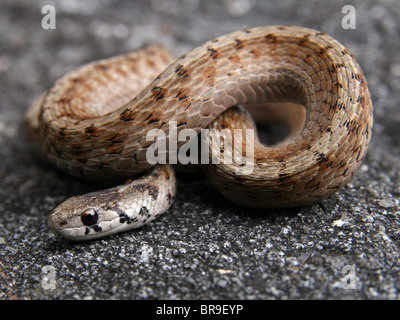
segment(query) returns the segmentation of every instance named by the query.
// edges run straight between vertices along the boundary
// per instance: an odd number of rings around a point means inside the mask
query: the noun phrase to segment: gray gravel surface
[[[320,299],[399,299],[400,191],[400,114],[399,110],[400,84],[400,6],[397,0],[363,1],[225,0],[80,1],[76,0],[54,1],[0,0],[0,299]],[[70,177],[33,159],[22,134],[22,118],[30,103],[64,73],[88,61],[130,51],[150,42],[160,42],[170,47],[177,56],[206,41],[224,33],[254,26],[274,24],[293,24],[320,29],[336,38],[351,50],[363,68],[373,98],[375,117],[373,137],[366,160],[348,185],[330,198],[314,205],[293,210],[276,210],[267,213],[238,207],[221,198],[203,178],[180,176],[176,201],[168,213],[142,229],[92,242],[80,243],[67,242],[52,235],[46,224],[47,216],[54,207],[69,196],[96,190],[99,186]],[[42,16],[41,7],[50,3],[56,8],[56,30],[44,30],[41,26]],[[342,29],[342,6],[352,4],[356,10],[356,30]],[[47,269],[51,279],[47,282],[44,273]]]

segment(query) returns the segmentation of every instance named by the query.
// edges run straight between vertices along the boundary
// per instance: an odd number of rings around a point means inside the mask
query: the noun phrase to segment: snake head
[[[137,228],[143,226],[156,218],[166,211],[172,204],[175,196],[176,186],[175,176],[171,165],[157,166],[141,177],[109,189],[102,190],[72,197],[66,200],[53,210],[49,217],[48,222],[50,228],[55,234],[71,240],[89,240]]]
[[[48,224],[51,229],[55,234],[71,240],[88,240],[97,238],[112,234],[120,231],[121,225],[121,215],[116,208],[102,207],[96,200],[96,194],[98,199],[102,194],[104,199],[104,193],[96,192],[70,198],[65,201],[55,208],[49,217]]]

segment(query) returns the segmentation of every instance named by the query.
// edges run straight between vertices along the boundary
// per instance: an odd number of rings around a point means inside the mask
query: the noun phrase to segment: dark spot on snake
[[[144,206],[140,209],[139,214],[140,215],[144,215],[148,214],[149,211],[147,207],[145,206]]]
[[[306,43],[304,42],[308,41],[308,39],[309,35],[306,35],[302,37],[303,38],[299,40],[298,43],[301,44]]]
[[[343,85],[340,83],[336,83],[335,85],[337,89],[342,88],[343,88]]]
[[[122,112],[121,112],[120,116],[120,120],[126,122],[132,121],[134,120],[134,116],[132,111],[130,109],[126,109]]]
[[[167,198],[169,205],[171,203],[172,197],[170,193],[167,194]]]
[[[277,42],[277,36],[271,33],[267,34],[264,38],[270,42],[273,43]]]
[[[193,104],[190,102],[189,101],[185,109],[186,112],[191,106]]]
[[[120,133],[117,133],[115,134],[111,137],[108,139],[111,143],[112,144],[122,143],[125,141],[120,137]]]
[[[165,98],[166,90],[166,89],[156,86],[152,89],[153,98],[157,101],[162,99]]]
[[[356,150],[358,149],[358,153],[356,158],[357,162],[362,160],[362,151],[360,146],[358,146],[358,148]]]
[[[347,162],[344,162],[342,160],[338,166],[338,168],[342,168],[346,166],[347,164]]]
[[[239,63],[241,60],[239,56],[237,55],[232,55],[234,56],[230,56],[229,59],[230,60],[236,63]]]
[[[353,132],[357,130],[358,130],[358,126],[356,121],[354,120],[350,120],[352,121],[347,121],[346,125],[347,129],[349,132]]]
[[[113,210],[118,212],[119,214],[120,220],[118,221],[122,224],[126,222],[127,224],[131,224],[132,222],[136,222],[139,220],[136,217],[132,219],[122,210],[117,208],[113,208]]]
[[[232,176],[233,179],[237,182],[243,184],[247,181],[246,180],[243,176],[239,175],[235,175],[237,176]]]
[[[158,187],[150,185],[144,184],[139,184],[133,187],[140,192],[147,191],[148,191],[149,195],[151,195],[154,199],[155,200],[157,199],[158,195],[159,192]]]
[[[206,49],[210,52],[210,56],[212,59],[216,59],[220,58],[220,53],[216,50],[212,48],[211,48]]]
[[[152,119],[148,121],[148,124],[155,123],[160,121],[160,119]]]
[[[64,137],[65,136],[65,132],[66,128],[64,126],[62,129],[61,127],[58,133],[60,137],[61,136]]]
[[[158,128],[159,129],[166,124],[166,122],[162,122]]]
[[[61,99],[57,100],[57,103],[68,104],[70,103],[71,99],[67,98],[59,98]]]
[[[240,39],[235,39],[236,45],[235,43],[234,48],[238,50],[238,49],[242,49],[244,46],[244,44],[242,40]]]
[[[126,217],[126,215],[125,211],[124,211],[118,207],[112,207],[106,206],[104,207],[103,208],[103,209],[108,210],[114,211],[114,212],[118,213],[120,217],[125,215]]]
[[[97,130],[95,126],[96,125],[91,124],[93,125],[91,125],[86,128],[85,129],[85,133],[89,134],[90,135],[96,132]]]
[[[345,127],[346,125],[347,131],[349,129],[349,125],[350,121],[348,118],[344,123]]]
[[[175,73],[178,73],[176,74],[184,79],[188,78],[190,75],[186,69],[185,69],[183,65],[178,65],[175,70]]]
[[[279,182],[282,183],[288,179],[290,178],[288,173],[283,173],[285,174],[279,174]]]
[[[184,90],[182,89],[181,88],[175,97],[179,99],[179,101],[181,101],[188,98],[188,95],[183,92]]]
[[[258,58],[259,57],[261,56],[261,52],[259,50],[255,49],[251,50],[250,53],[254,55],[254,57]],[[230,75],[229,73],[228,75]]]
[[[92,227],[95,232],[101,232],[102,231],[102,227],[96,224],[97,225],[95,225]]]
[[[319,187],[321,183],[322,182],[319,182],[315,184],[314,187],[314,191],[316,191]]]
[[[326,53],[327,51],[327,49],[326,48],[322,48],[319,50],[319,54],[321,55]]]
[[[336,100],[335,104],[332,105],[332,103],[329,107],[330,109],[335,110],[337,108],[337,104],[338,104]]]
[[[324,153],[320,153],[317,159],[317,162],[318,160],[319,164],[323,164],[321,163],[325,162],[329,160],[327,159],[325,154]]]
[[[178,123],[177,126],[178,127],[183,126],[187,124],[184,120],[183,122]]]
[[[306,184],[305,183],[305,188],[308,189],[312,189],[316,190],[316,187],[318,187],[320,183],[321,182],[318,182],[313,179],[314,180],[312,180]]]
[[[335,106],[336,109],[341,110],[346,106],[342,103],[336,103]]]
[[[137,217],[133,217],[135,218],[129,220],[128,223],[128,224],[138,222],[138,218]]]
[[[331,68],[331,72],[333,73],[339,71],[337,70],[343,67],[345,67],[345,65],[343,64],[333,64]]]
[[[95,68],[105,71],[109,68],[105,65],[99,64],[95,66]]]
[[[85,235],[88,235],[90,232],[90,228],[88,227],[86,227],[85,231]]]
[[[150,196],[151,195],[154,199],[155,200],[157,199],[159,191],[157,187],[155,186],[148,186],[148,191]]]
[[[74,78],[70,80],[75,83],[75,84],[79,82],[83,81],[83,79],[79,77],[78,78]]]

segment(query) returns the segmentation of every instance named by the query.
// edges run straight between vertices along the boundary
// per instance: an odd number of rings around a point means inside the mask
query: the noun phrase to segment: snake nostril
[[[82,223],[86,226],[90,226],[96,224],[96,223],[98,219],[98,215],[96,211],[92,208],[87,208],[81,215],[81,219]]]
[[[63,226],[67,225],[67,221],[65,220],[63,220],[59,222],[60,227],[61,226]]]

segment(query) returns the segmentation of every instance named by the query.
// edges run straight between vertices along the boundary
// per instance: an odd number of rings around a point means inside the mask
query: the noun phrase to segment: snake
[[[365,157],[373,124],[373,108],[367,84],[361,68],[350,51],[326,33],[305,27],[282,25],[250,28],[233,32],[204,43],[177,59],[161,44],[150,44],[132,52],[89,63],[67,73],[33,103],[26,113],[25,119],[28,139],[35,152],[48,163],[73,176],[104,184],[106,189],[68,198],[53,210],[48,219],[49,228],[58,236],[77,241],[95,239],[143,226],[168,211],[175,199],[177,182],[174,169],[187,166],[167,161],[154,164],[148,161],[149,150],[158,142],[169,146],[164,150],[168,160],[174,159],[187,142],[176,137],[188,129],[199,135],[207,128],[213,135],[224,130],[243,130],[242,139],[208,144],[208,162],[198,165],[214,188],[223,196],[237,205],[265,210],[306,206],[326,198],[345,185],[354,174]],[[285,122],[291,131],[288,137],[273,145],[261,143],[257,133],[257,124],[261,122]],[[240,147],[242,159],[252,159],[252,170],[246,171],[242,161],[212,161],[214,157],[221,159],[228,147]],[[243,137],[248,130],[255,132],[250,142]],[[159,139],[148,140],[149,133],[159,132]],[[171,129],[171,122],[177,126],[175,134]]]

